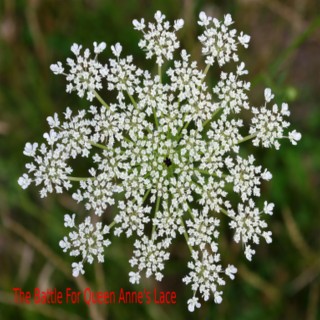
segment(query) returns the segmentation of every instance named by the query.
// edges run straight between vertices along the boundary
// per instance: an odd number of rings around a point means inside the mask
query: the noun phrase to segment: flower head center
[[[172,164],[171,159],[167,157],[166,157],[164,161],[163,161],[167,167],[171,166]]]

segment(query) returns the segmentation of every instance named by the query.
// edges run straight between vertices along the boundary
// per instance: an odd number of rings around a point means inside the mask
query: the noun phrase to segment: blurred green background
[[[187,0],[165,1],[131,0],[125,1],[93,0],[0,0],[0,242],[0,319],[195,319],[235,319],[239,320],[270,319],[320,319],[320,120],[320,0],[243,0],[229,1]],[[75,109],[88,105],[75,96],[66,94],[64,78],[53,76],[49,69],[50,64],[68,58],[70,45],[75,42],[91,47],[93,41],[105,41],[109,46],[119,41],[124,47],[124,54],[133,54],[140,65],[147,67],[143,54],[137,45],[140,34],[132,30],[131,19],[143,17],[149,21],[158,8],[171,19],[184,18],[186,25],[180,34],[182,45],[200,59],[196,23],[198,13],[204,9],[208,14],[221,18],[228,12],[232,14],[236,28],[252,36],[249,50],[240,52],[240,57],[246,64],[253,87],[250,95],[251,103],[258,106],[263,100],[263,87],[272,87],[278,102],[286,101],[290,104],[292,125],[304,135],[297,147],[284,140],[282,150],[257,150],[257,156],[261,164],[269,168],[275,178],[263,189],[263,198],[276,203],[275,215],[268,221],[274,235],[272,245],[261,244],[252,263],[245,261],[240,246],[230,244],[230,239],[222,237],[222,250],[226,260],[234,263],[240,269],[237,278],[225,286],[223,303],[217,306],[209,300],[198,312],[188,314],[186,302],[191,293],[180,281],[187,271],[186,264],[188,257],[182,242],[177,244],[165,272],[165,280],[159,284],[149,280],[136,287],[128,284],[129,260],[132,242],[117,238],[107,251],[105,264],[87,268],[86,277],[75,281],[71,275],[70,259],[59,250],[58,241],[64,236],[63,213],[84,211],[81,206],[75,205],[69,195],[54,196],[41,200],[35,187],[24,191],[17,185],[17,179],[24,171],[25,158],[22,153],[25,143],[41,140],[43,132],[47,130],[46,117],[56,112],[61,113],[68,106]],[[158,288],[177,291],[177,305],[112,305],[88,307],[84,304],[42,305],[17,305],[13,303],[12,287],[20,287],[26,290],[54,288],[64,290],[67,286],[79,291],[88,286],[94,290],[138,290]],[[108,57],[106,52],[100,58]]]

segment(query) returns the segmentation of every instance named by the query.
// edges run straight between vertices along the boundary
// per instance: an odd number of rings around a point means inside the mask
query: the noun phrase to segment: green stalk
[[[186,233],[186,228],[184,223],[184,219],[183,221],[182,217],[180,217],[181,223],[183,225],[184,231],[184,236],[190,252],[192,255],[193,250],[191,246],[190,246],[188,242],[189,242],[189,238],[187,232]]]
[[[204,71],[204,73],[206,76],[208,72],[210,68],[210,67],[209,63],[207,66],[206,64],[206,67]]]
[[[228,217],[232,219],[234,218],[231,218],[228,214],[228,212],[224,209],[220,207],[219,210],[220,208],[220,212],[221,212],[227,216]]]
[[[96,97],[102,105],[108,109],[110,109],[110,107],[103,99],[94,89],[95,98]]]
[[[90,142],[91,145],[104,150],[110,150],[108,147],[98,143]]]
[[[78,181],[94,180],[96,178],[94,177],[76,177],[68,176],[67,179],[71,181],[76,181],[80,182]]]
[[[209,123],[212,121],[215,116],[221,109],[222,108],[219,108],[213,113],[211,118],[206,120],[203,124],[203,128]]]
[[[112,221],[109,226],[108,226],[111,231],[112,227],[117,223],[114,221]]]
[[[134,98],[132,98],[134,97],[130,95],[128,91],[127,92],[127,93],[134,107],[137,109],[137,104]]]
[[[249,135],[245,137],[239,141],[238,142],[237,144],[239,144],[251,139],[257,136],[257,134],[253,134]]]
[[[147,198],[151,191],[151,189],[149,189],[144,196],[143,200],[143,204],[145,202]]]
[[[162,77],[161,66],[159,63],[158,68],[159,82],[162,83]]]
[[[153,108],[153,112],[156,128],[160,127],[159,126],[159,125],[157,117],[155,108]]]
[[[160,205],[161,198],[158,196],[157,197],[155,211],[155,216],[157,212],[158,212]],[[155,232],[156,227],[153,223],[152,228],[152,233],[151,237],[152,239]]]

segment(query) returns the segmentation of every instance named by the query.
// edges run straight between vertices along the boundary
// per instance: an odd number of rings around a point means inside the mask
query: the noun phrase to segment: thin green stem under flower
[[[257,134],[252,134],[250,135],[249,135],[240,140],[239,140],[237,144],[239,144],[251,139],[257,136]]]
[[[195,168],[193,169],[205,175],[221,178],[224,178],[228,175],[224,174],[218,175],[214,173],[211,173],[206,170]]]
[[[155,216],[156,214],[159,210],[160,205],[161,197],[157,196],[156,204],[155,209]],[[152,239],[155,233],[156,226],[153,222],[152,230],[152,234],[151,237]]]
[[[76,177],[68,176],[67,179],[71,181],[78,181],[78,182],[80,181],[93,180],[97,178],[93,177]]]
[[[191,254],[193,251],[193,250],[189,243],[189,239],[186,229],[183,218],[181,217],[180,216],[180,220],[184,230],[184,236],[190,252]]]
[[[155,108],[153,108],[154,121],[155,121],[156,128],[160,127],[159,126],[158,120],[157,117]]]
[[[108,109],[110,109],[110,107],[103,99],[98,93],[94,90],[95,97],[99,100],[100,103]]]
[[[221,109],[222,108],[218,108],[212,115],[211,118],[206,120],[203,124],[203,128],[206,127],[207,124],[210,123],[217,114]]]
[[[106,146],[98,143],[92,142],[90,142],[91,145],[104,150],[109,150],[111,149]]]
[[[137,110],[137,107],[138,109],[137,104],[135,100],[132,95],[131,96],[127,90],[127,92],[128,96],[130,99],[133,105]]]
[[[162,83],[162,73],[161,66],[159,63],[158,68],[159,82]]]
[[[145,194],[143,198],[143,204],[145,202],[147,198],[151,191],[151,189],[149,189]]]
[[[231,217],[230,216],[227,211],[228,210],[226,210],[223,208],[219,207],[220,211],[221,212],[227,216],[228,217],[232,219],[234,218]]]
[[[109,229],[110,231],[116,223],[116,221],[113,221],[108,225]]]
[[[210,66],[211,65],[207,64],[205,69],[204,72],[205,76],[207,74],[210,68]]]

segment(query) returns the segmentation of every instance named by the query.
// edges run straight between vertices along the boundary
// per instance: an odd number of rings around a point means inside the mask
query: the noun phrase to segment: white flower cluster
[[[94,256],[96,256],[99,262],[104,262],[104,247],[108,247],[111,243],[109,239],[105,239],[105,234],[109,233],[109,226],[102,226],[102,222],[97,222],[94,226],[91,222],[90,216],[86,217],[85,221],[76,228],[74,220],[75,218],[75,214],[71,215],[65,215],[64,219],[65,221],[64,226],[70,228],[75,228],[76,230],[69,233],[69,238],[65,236],[59,243],[60,247],[63,249],[63,253],[69,251],[70,256],[82,256],[82,261],[72,263],[73,272],[73,276],[77,277],[80,273],[84,275],[83,262],[86,261],[91,264],[92,264],[94,260]]]
[[[279,109],[278,105],[274,104],[271,110],[266,108],[266,105],[260,109],[252,107],[252,111],[254,115],[252,119],[252,125],[250,129],[249,133],[255,137],[253,140],[253,145],[256,146],[262,145],[262,146],[267,148],[273,146],[278,150],[280,147],[279,139],[281,139],[284,135],[284,129],[289,127],[290,123],[284,120],[284,116],[288,117],[290,114],[287,103],[282,103],[281,109]],[[296,145],[301,138],[301,134],[294,130],[291,132],[289,132],[288,137],[292,144]],[[269,88],[265,89],[265,97],[266,103],[269,103],[274,97]]]
[[[220,67],[231,61],[238,61],[237,48],[238,42],[246,48],[250,40],[249,36],[242,33],[236,38],[237,31],[235,29],[229,30],[229,28],[233,23],[230,13],[224,17],[224,21],[222,22],[215,18],[209,17],[203,12],[200,12],[198,24],[205,27],[203,34],[198,38],[202,45],[202,51],[203,55],[207,56],[205,62],[209,65],[213,65],[216,60]]]
[[[171,27],[169,21],[164,21],[165,17],[159,10],[155,15],[156,24],[152,23],[147,24],[149,30],[145,30],[146,26],[143,18],[141,21],[133,20],[133,24],[136,30],[142,31],[144,33],[144,37],[139,43],[139,47],[146,50],[146,58],[149,59],[155,55],[157,57],[156,62],[158,65],[162,65],[164,62],[164,58],[167,60],[173,60],[173,53],[180,45],[175,32],[182,28],[185,22],[181,19],[174,21],[173,31],[169,31]]]
[[[238,46],[247,47],[250,37],[229,28],[233,22],[231,16],[227,14],[221,22],[201,12],[198,23],[205,30],[199,37],[206,65],[203,71],[185,50],[175,53],[180,46],[175,33],[184,25],[182,20],[175,21],[172,27],[161,12],[156,12],[155,23],[145,24],[144,19],[133,21],[134,28],[144,34],[139,46],[145,51],[148,59],[154,57],[158,66],[156,75],[136,66],[132,56],[122,56],[123,47],[118,43],[111,46],[112,57],[103,65],[96,58],[106,47],[106,43],[94,44],[94,58],[90,58],[90,50],[74,44],[71,48],[77,60],[67,59],[69,71],[65,72],[61,62],[51,66],[52,72],[66,76],[67,92],[76,91],[79,96],[95,102],[85,110],[74,112],[68,107],[62,118],[55,114],[47,119],[50,129],[44,136],[46,143],[27,143],[23,154],[33,159],[26,166],[27,171],[18,181],[24,189],[32,183],[41,186],[40,193],[43,198],[53,191],[59,193],[74,187],[73,199],[84,204],[86,209],[95,215],[97,222],[94,226],[89,216],[76,228],[74,215],[65,215],[65,227],[76,229],[59,242],[61,247],[72,256],[81,256],[81,261],[72,263],[74,277],[84,273],[84,262],[103,261],[103,251],[111,242],[104,237],[110,232],[114,235],[136,238],[130,263],[132,269],[129,273],[130,282],[139,283],[142,272],[161,282],[166,261],[170,258],[170,248],[175,238],[183,236],[190,251],[189,273],[182,280],[191,287],[192,296],[188,301],[188,310],[193,311],[201,306],[200,298],[206,301],[212,297],[216,303],[222,302],[222,290],[227,278],[234,279],[237,268],[231,264],[226,265],[220,252],[219,237],[222,219],[227,219],[234,234],[234,242],[242,242],[246,258],[251,260],[254,253],[253,244],[259,244],[261,238],[271,243],[271,235],[263,214],[272,215],[274,204],[265,202],[262,212],[258,209],[262,183],[272,178],[271,172],[256,164],[254,156],[241,151],[244,143],[251,140],[254,146],[279,148],[281,139],[285,138],[295,145],[302,135],[294,130],[287,132],[289,124],[285,119],[289,114],[287,103],[280,108],[275,103],[271,109],[266,106],[274,97],[270,89],[265,90],[265,104],[260,108],[250,107],[247,95],[251,84],[241,78],[248,73],[237,54]],[[219,81],[211,88],[205,78],[213,65],[221,66],[233,61],[237,72],[221,72]],[[71,163],[87,157],[92,164],[86,177],[74,176]],[[110,225],[103,225],[101,221],[107,211],[116,213]],[[242,119],[243,111],[252,113],[251,126]],[[108,102],[104,100],[103,95],[111,97]]]
[[[252,260],[252,255],[255,254],[255,250],[252,249],[250,245],[251,244],[247,245],[248,241],[251,241],[256,244],[259,244],[260,237],[264,238],[267,243],[271,243],[272,241],[271,235],[272,235],[271,231],[263,231],[263,229],[267,228],[267,223],[263,220],[261,220],[261,214],[264,213],[272,215],[273,211],[274,204],[265,202],[263,211],[259,211],[255,206],[254,202],[250,199],[248,204],[244,205],[240,203],[238,206],[238,210],[237,214],[234,210],[228,210],[228,216],[232,219],[229,224],[231,229],[235,229],[234,239],[238,244],[241,240],[245,247],[245,255],[248,260]]]
[[[97,61],[97,55],[103,51],[106,47],[106,44],[103,42],[98,45],[94,41],[94,51],[95,55],[94,59],[90,58],[91,53],[89,49],[85,49],[83,56],[80,54],[82,47],[81,45],[75,44],[72,45],[71,50],[76,57],[76,61],[70,58],[67,59],[67,64],[70,68],[69,73],[64,73],[64,69],[61,62],[51,65],[50,68],[54,74],[64,74],[68,82],[69,82],[65,90],[69,93],[76,90],[79,97],[84,97],[85,93],[87,93],[87,98],[90,102],[94,97],[94,91],[102,89],[101,79],[107,75],[108,71],[107,67],[103,65]]]
[[[232,279],[234,279],[234,274],[238,270],[233,266],[229,264],[225,271],[219,263],[220,259],[220,254],[214,253],[210,253],[204,248],[201,252],[193,250],[192,253],[192,261],[188,263],[188,266],[191,270],[188,276],[183,278],[184,283],[188,284],[191,283],[191,287],[194,293],[193,298],[188,300],[188,307],[189,311],[193,312],[196,306],[198,309],[201,305],[198,299],[195,295],[198,291],[206,302],[210,297],[213,293],[214,301],[215,303],[220,304],[222,301],[222,291],[219,291],[219,287],[224,286],[226,281],[222,278],[221,274],[225,274]]]
[[[140,279],[140,272],[146,269],[146,277],[150,277],[154,273],[156,281],[161,281],[163,277],[162,271],[164,268],[164,262],[168,260],[170,255],[166,250],[170,244],[168,239],[156,242],[154,239],[149,239],[145,234],[141,240],[136,240],[134,244],[135,249],[133,252],[133,257],[129,261],[132,267],[138,266],[138,271],[136,272],[133,271],[129,273],[130,275],[130,281],[134,283],[139,281],[136,279]]]

